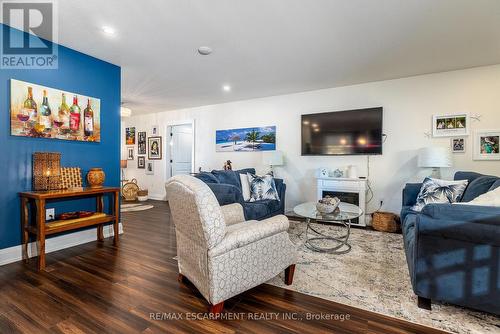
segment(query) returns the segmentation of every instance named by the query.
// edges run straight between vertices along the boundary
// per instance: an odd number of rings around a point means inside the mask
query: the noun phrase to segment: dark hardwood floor
[[[152,210],[123,214],[124,231],[119,248],[114,247],[110,238],[101,243],[94,242],[47,254],[47,272],[37,272],[34,259],[28,264],[16,263],[0,267],[0,333],[219,333],[274,333],[278,332],[307,333],[442,333],[429,328],[276,287],[264,284],[227,301],[221,320],[206,319],[208,304],[190,283],[178,283],[177,278],[177,263],[173,258],[176,254],[174,229],[169,217],[167,203],[154,201]],[[349,320],[307,319],[309,313],[316,317],[337,315],[343,317],[349,315]]]

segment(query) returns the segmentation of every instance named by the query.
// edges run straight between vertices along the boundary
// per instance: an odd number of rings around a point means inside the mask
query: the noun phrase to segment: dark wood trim
[[[291,265],[285,269],[285,280],[284,280],[286,285],[290,285],[293,283],[293,279],[295,268],[295,264],[293,264]]]

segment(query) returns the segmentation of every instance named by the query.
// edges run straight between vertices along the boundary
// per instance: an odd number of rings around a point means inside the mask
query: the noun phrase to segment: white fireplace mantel
[[[317,180],[317,196],[318,200],[322,198],[324,191],[352,193],[358,194],[359,198],[359,203],[352,203],[359,206],[364,213],[359,219],[359,224],[351,224],[354,226],[361,226],[365,227],[366,225],[365,212],[366,214],[366,203],[367,181],[366,179],[354,178],[345,178],[323,177],[318,177]]]

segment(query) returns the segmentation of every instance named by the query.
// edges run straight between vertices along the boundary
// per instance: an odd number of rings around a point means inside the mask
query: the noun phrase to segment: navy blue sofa
[[[201,172],[195,176],[205,182],[211,189],[214,193],[220,205],[239,203],[243,206],[246,220],[262,220],[280,214],[284,214],[284,207],[286,186],[282,179],[275,178],[275,183],[280,200],[264,200],[252,202],[248,202],[244,201],[242,193],[242,188],[239,174],[244,174],[248,173],[255,174],[255,169],[250,168],[235,171],[229,170],[214,170],[211,172]]]
[[[401,216],[405,252],[413,289],[418,298],[419,307],[430,309],[432,300],[450,303],[500,315],[500,207],[493,207],[451,204],[427,204],[419,214],[409,209],[414,205],[422,183],[417,184],[407,184],[403,192],[403,205]],[[461,200],[467,202],[484,193],[500,186],[500,178],[471,172],[456,172],[454,180],[470,180]]]

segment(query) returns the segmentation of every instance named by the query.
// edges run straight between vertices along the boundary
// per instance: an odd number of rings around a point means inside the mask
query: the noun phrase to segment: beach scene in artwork
[[[264,127],[244,128],[239,129],[217,130],[216,133],[216,152],[230,152],[235,151],[239,152],[262,151],[267,151],[276,150],[276,126],[268,126]]]

